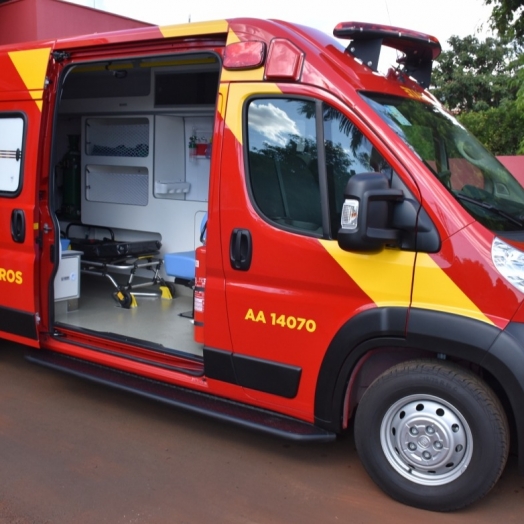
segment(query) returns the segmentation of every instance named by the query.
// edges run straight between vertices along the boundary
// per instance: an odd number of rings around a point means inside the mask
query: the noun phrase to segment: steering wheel
[[[484,157],[484,153],[482,149],[477,144],[470,140],[459,139],[456,143],[457,148],[462,156],[471,163],[475,165],[480,165]]]

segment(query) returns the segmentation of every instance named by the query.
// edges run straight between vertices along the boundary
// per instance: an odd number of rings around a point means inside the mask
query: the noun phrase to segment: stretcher
[[[113,296],[118,303],[124,308],[137,307],[136,296],[147,296],[167,298],[172,298],[174,289],[172,283],[164,281],[160,274],[164,259],[158,255],[162,242],[155,240],[121,241],[116,240],[112,228],[72,222],[67,226],[65,234],[70,243],[71,249],[82,252],[80,263],[82,273],[105,277],[109,280],[115,289]],[[134,282],[135,277],[138,270],[151,271],[151,276],[144,281]],[[70,237],[71,229],[76,227],[88,232],[84,238]],[[151,292],[138,292],[137,289],[159,285],[159,291]],[[127,275],[127,281],[123,284],[119,284],[115,278],[116,274]],[[91,234],[98,237],[101,231],[109,233],[109,237],[98,238],[91,238]]]

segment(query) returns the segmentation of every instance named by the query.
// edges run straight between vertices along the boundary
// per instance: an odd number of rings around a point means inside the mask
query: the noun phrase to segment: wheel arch
[[[448,358],[463,365],[476,366],[490,375],[508,400],[509,417],[515,421],[519,454],[519,470],[524,473],[524,454],[522,450],[524,434],[524,413],[520,413],[518,407],[524,397],[524,343],[524,324],[510,324],[506,330],[471,318],[431,310],[399,308],[378,308],[361,312],[343,325],[333,339],[324,357],[317,382],[315,397],[315,421],[317,425],[339,433],[343,428],[348,388],[351,394],[357,394],[360,375],[370,359],[387,356],[389,365],[382,370],[402,361],[423,356]],[[374,373],[381,374],[380,366],[376,366]]]

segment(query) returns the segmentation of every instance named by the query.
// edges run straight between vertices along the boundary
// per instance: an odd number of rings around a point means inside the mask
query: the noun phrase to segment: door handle
[[[232,232],[230,242],[230,262],[233,269],[244,271],[249,270],[252,258],[252,239],[250,231],[246,229],[235,228]]]
[[[23,243],[25,240],[25,230],[26,226],[25,215],[24,211],[19,209],[13,209],[11,216],[11,233],[13,241],[17,243]]]

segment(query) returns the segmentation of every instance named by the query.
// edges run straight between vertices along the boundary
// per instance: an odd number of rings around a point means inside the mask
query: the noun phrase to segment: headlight
[[[493,262],[496,268],[503,277],[520,291],[524,294],[524,253],[496,237],[493,242],[491,252]]]

